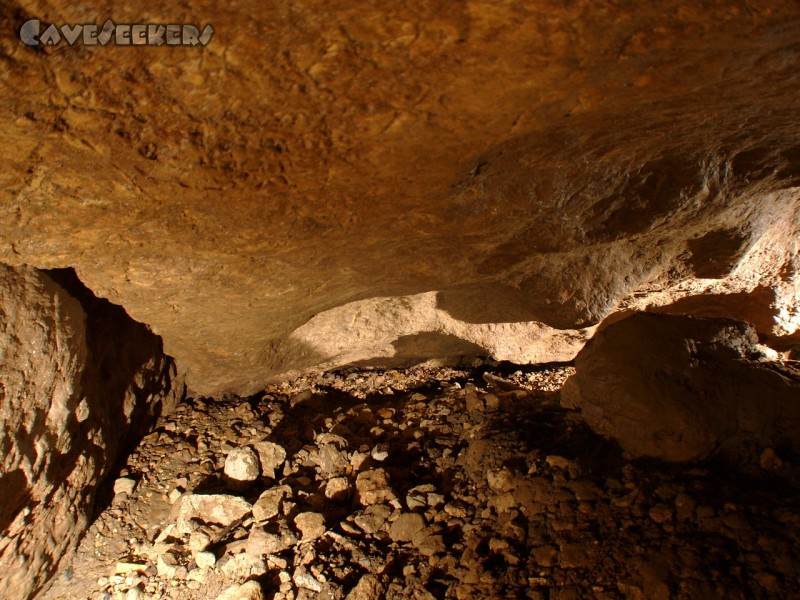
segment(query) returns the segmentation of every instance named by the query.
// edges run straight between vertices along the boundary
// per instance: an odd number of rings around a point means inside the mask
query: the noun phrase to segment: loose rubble
[[[61,576],[43,598],[106,600],[157,599],[338,599],[343,600],[517,598],[546,599],[787,598],[800,596],[800,497],[797,459],[777,448],[767,449],[737,471],[713,462],[676,465],[627,461],[616,444],[596,436],[575,413],[560,407],[559,389],[573,369],[564,366],[513,372],[498,366],[493,369],[416,368],[405,371],[348,371],[306,377],[274,386],[251,398],[189,399],[138,446],[109,488],[109,505],[98,516],[81,545],[69,577]]]

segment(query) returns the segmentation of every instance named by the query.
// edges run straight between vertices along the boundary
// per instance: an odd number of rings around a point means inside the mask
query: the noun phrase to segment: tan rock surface
[[[648,456],[670,461],[683,461],[704,458],[715,452],[737,453],[745,446],[760,448],[774,444],[796,447],[800,442],[800,388],[796,370],[765,360],[752,327],[724,319],[706,319],[638,313],[599,332],[578,355],[575,362],[576,373],[567,380],[562,390],[562,406],[580,410],[583,418],[596,432],[616,439],[625,450],[635,457]]]
[[[799,6],[782,1],[714,1],[698,7],[674,0],[656,3],[472,1],[420,4],[393,0],[366,8],[351,3],[305,0],[288,5],[248,2],[231,7],[209,2],[147,8],[92,0],[78,4],[25,1],[0,6],[4,22],[18,26],[30,16],[61,24],[98,20],[212,23],[217,33],[207,48],[23,47],[11,26],[2,28],[0,176],[0,261],[46,268],[72,266],[91,289],[125,308],[161,336],[198,393],[257,390],[270,376],[294,369],[372,360],[401,362],[484,353],[519,361],[563,360],[574,355],[591,332],[584,330],[618,309],[670,304],[689,295],[733,296],[724,309],[732,317],[760,316],[765,335],[797,337],[800,144],[797,107]]]
[[[65,558],[70,557],[92,514],[98,486],[110,470],[120,450],[152,423],[157,415],[172,408],[183,389],[174,376],[174,365],[161,352],[160,341],[140,324],[132,322],[121,309],[91,297],[66,272],[48,275],[31,268],[15,269],[0,265],[0,449],[0,600],[33,597]],[[54,277],[70,288],[70,292],[54,281]]]

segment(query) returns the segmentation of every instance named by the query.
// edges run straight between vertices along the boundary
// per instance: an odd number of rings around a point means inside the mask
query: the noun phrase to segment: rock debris
[[[339,600],[516,598],[547,599],[790,598],[800,595],[800,524],[798,480],[792,457],[773,449],[735,472],[713,461],[681,465],[627,460],[617,445],[594,434],[574,412],[560,407],[559,390],[572,368],[564,366],[513,372],[498,366],[469,369],[418,368],[401,371],[346,371],[307,376],[271,387],[253,397],[195,398],[183,403],[136,447],[107,495],[110,502],[93,523],[76,556],[69,581],[60,576],[45,598],[105,600],[162,599],[335,599]]]

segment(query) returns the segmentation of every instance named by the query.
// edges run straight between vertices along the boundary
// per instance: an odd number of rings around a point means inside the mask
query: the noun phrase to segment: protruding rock
[[[225,459],[224,470],[225,475],[231,480],[238,483],[249,483],[254,481],[260,476],[261,472],[259,461],[259,457],[253,449],[249,447],[240,447],[232,450]]]
[[[690,460],[708,456],[722,446],[731,451],[747,440],[759,444],[784,443],[800,447],[800,384],[753,360],[759,353],[757,334],[751,326],[726,319],[703,319],[652,314],[638,314],[602,329],[579,354],[576,360],[576,374],[568,379],[562,391],[562,404],[569,408],[578,408],[586,422],[599,433],[614,438],[632,456],[648,456],[671,461]]]

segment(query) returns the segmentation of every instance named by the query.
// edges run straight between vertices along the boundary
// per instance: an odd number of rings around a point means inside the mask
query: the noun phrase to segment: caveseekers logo
[[[116,46],[206,46],[211,40],[215,30],[208,24],[201,30],[194,25],[182,24],[116,24],[109,18],[102,27],[95,24],[62,25],[58,27],[52,24],[45,26],[36,18],[23,23],[19,33],[21,41],[28,46],[55,46],[63,42],[71,46],[79,42],[86,46],[104,46],[113,41]]]

